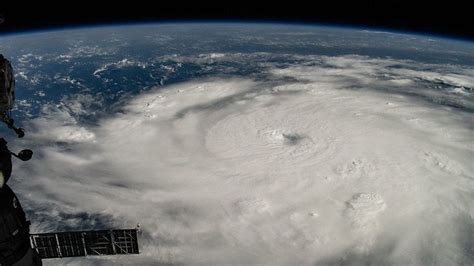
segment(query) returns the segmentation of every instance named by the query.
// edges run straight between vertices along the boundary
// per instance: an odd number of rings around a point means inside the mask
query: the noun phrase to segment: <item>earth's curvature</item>
[[[147,24],[143,25],[86,28],[1,36],[0,52],[10,59],[16,71],[17,95],[16,120],[26,128],[27,136],[19,141],[5,129],[1,129],[12,150],[28,147],[35,151],[34,161],[16,162],[11,183],[32,221],[32,232],[141,226],[143,233],[140,242],[142,254],[135,256],[50,260],[44,263],[92,264],[279,265],[472,265],[474,261],[474,43],[435,37],[348,28],[261,24]]]

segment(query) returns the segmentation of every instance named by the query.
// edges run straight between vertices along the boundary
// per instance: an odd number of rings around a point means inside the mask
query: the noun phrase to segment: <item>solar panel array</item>
[[[138,229],[121,229],[117,230],[84,231],[74,232],[65,232],[38,234],[31,234],[30,238],[32,246],[37,251],[41,258],[50,258],[73,257],[95,255],[108,255],[131,254],[139,254],[137,234]]]

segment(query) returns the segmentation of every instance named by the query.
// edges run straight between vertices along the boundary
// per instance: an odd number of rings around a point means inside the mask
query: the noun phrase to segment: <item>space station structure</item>
[[[13,69],[11,64],[4,56],[0,54],[0,120],[6,124],[10,129],[14,130],[18,137],[21,138],[24,136],[24,130],[21,128],[17,128],[14,124],[14,120],[11,118],[10,113],[14,106],[15,96],[15,82]]]

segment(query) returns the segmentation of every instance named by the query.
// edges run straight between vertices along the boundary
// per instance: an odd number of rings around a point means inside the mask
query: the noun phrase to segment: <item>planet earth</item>
[[[14,119],[27,131],[24,139],[18,139],[3,126],[1,133],[14,151],[30,147],[35,157],[29,162],[15,161],[10,186],[16,191],[31,223],[31,233],[134,227],[140,223],[140,255],[44,260],[45,265],[182,265],[474,265],[474,42],[427,35],[358,28],[309,25],[230,23],[159,23],[155,24],[109,25],[0,35],[0,52],[13,63],[17,83]]]

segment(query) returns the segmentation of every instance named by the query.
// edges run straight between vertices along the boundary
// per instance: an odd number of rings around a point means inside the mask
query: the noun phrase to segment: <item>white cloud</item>
[[[101,121],[94,127],[82,125],[68,112],[49,110],[47,119],[32,120],[37,132],[29,137],[48,144],[36,146],[36,159],[16,170],[20,177],[34,172],[35,177],[17,186],[27,202],[71,212],[84,212],[108,215],[116,226],[133,226],[139,222],[145,232],[141,242],[142,254],[138,257],[122,257],[119,262],[133,264],[153,261],[190,264],[255,264],[288,265],[340,262],[346,259],[355,263],[367,260],[398,264],[421,264],[426,257],[438,264],[460,264],[473,259],[466,249],[473,240],[460,240],[473,226],[473,159],[472,130],[465,122],[473,118],[462,112],[450,111],[436,104],[395,92],[375,89],[379,86],[416,86],[416,72],[390,70],[389,65],[406,63],[389,59],[379,60],[355,57],[321,57],[317,66],[298,66],[269,70],[275,79],[291,77],[295,80],[279,84],[240,79],[216,79],[187,82],[142,94],[129,102],[121,112]],[[47,219],[33,221],[36,228],[53,230],[57,225],[60,213]],[[469,78],[456,73],[456,84],[469,83]],[[88,106],[81,104],[69,109],[79,113]],[[391,83],[391,79],[408,81]],[[351,89],[355,84],[361,89]]]
[[[93,75],[99,78],[100,78],[100,73],[101,73],[108,70],[109,69],[120,69],[125,67],[136,66],[141,67],[142,69],[146,68],[148,64],[146,63],[141,62],[125,58],[117,62],[109,63],[105,64],[93,72]]]

